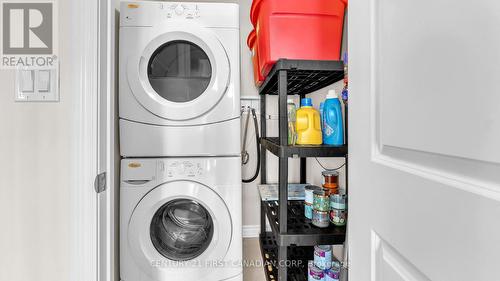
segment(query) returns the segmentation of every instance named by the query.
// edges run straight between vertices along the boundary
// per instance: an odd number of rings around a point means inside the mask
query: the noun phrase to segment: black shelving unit
[[[287,260],[292,261],[287,265],[288,271],[288,281],[307,281],[307,276],[303,273],[307,272],[307,261],[313,259],[313,247],[289,246],[287,248]],[[264,265],[264,269],[267,281],[277,281],[278,279],[279,264],[278,259],[279,254],[278,251],[279,247],[276,243],[276,240],[272,233],[264,233],[260,235],[260,243],[262,256]]]
[[[340,146],[322,145],[305,145],[285,146],[281,146],[280,142],[278,137],[270,137],[266,138],[261,138],[261,145],[266,149],[275,155],[279,157],[344,157],[347,153],[347,145]]]
[[[344,66],[342,61],[321,61],[291,60],[281,59],[275,65],[259,90],[261,96],[261,184],[267,184],[266,150],[279,157],[279,178],[278,183],[279,195],[277,201],[261,201],[261,228],[260,243],[264,261],[268,263],[265,269],[267,281],[292,281],[307,280],[307,260],[311,260],[313,253],[312,246],[320,244],[341,244],[345,241],[346,227],[331,226],[327,228],[318,228],[312,225],[310,220],[304,218],[303,201],[288,201],[288,157],[300,158],[300,183],[306,183],[306,157],[345,157],[347,171],[347,159],[348,149],[347,145],[341,146],[317,145],[288,145],[288,130],[287,99],[288,95],[299,95],[301,99],[308,94],[344,79]],[[279,137],[267,137],[266,114],[266,95],[278,95],[279,117]],[[302,261],[302,266],[291,266],[284,261]],[[272,232],[266,232],[266,216],[269,220]]]
[[[346,226],[340,227],[331,225],[327,228],[319,228],[313,225],[311,221],[304,216],[304,201],[289,201],[284,203],[287,205],[287,233],[281,233],[279,228],[280,222],[279,212],[280,202],[276,201],[268,201],[264,203],[265,213],[266,213],[271,226],[272,232],[275,237],[276,243],[279,246],[289,246],[293,245],[306,246],[311,246],[329,244],[340,244],[344,242],[345,238],[345,234]]]

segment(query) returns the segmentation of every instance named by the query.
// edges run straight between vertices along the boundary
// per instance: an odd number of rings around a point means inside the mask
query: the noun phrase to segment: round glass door
[[[209,57],[199,46],[187,41],[172,41],[163,45],[152,55],[148,65],[148,78],[151,85],[158,95],[170,102],[182,103],[191,101],[197,98],[205,92],[209,85],[212,75],[212,68]]]
[[[157,210],[152,219],[150,227],[150,235],[152,243],[159,253],[169,260],[178,261],[185,261],[194,259],[203,253],[208,247],[212,240],[214,229],[213,221],[208,211],[200,204],[194,200],[184,199],[176,199],[166,203]]]
[[[178,121],[189,120],[203,115],[215,107],[224,96],[230,85],[230,67],[228,54],[221,43],[211,30],[195,26],[173,25],[164,29],[148,43],[144,47],[138,46],[136,55],[129,56],[126,62],[126,68],[127,84],[136,99],[145,109],[161,118]]]
[[[213,271],[212,267],[183,267],[176,266],[176,262],[197,261],[222,261],[228,252],[233,236],[232,222],[230,212],[224,200],[210,187],[193,181],[174,181],[159,185],[144,196],[137,204],[130,218],[127,228],[127,244],[130,250],[130,254],[141,269],[152,280],[191,280],[189,276],[209,275]]]

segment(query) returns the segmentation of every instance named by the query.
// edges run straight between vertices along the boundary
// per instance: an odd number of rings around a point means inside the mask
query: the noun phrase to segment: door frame
[[[92,29],[95,33],[97,54],[96,68],[97,86],[97,125],[95,129],[98,133],[97,140],[97,174],[106,173],[106,189],[97,195],[97,228],[96,232],[97,242],[97,281],[112,281],[119,280],[118,265],[118,228],[116,216],[117,212],[115,206],[117,176],[116,167],[119,167],[119,158],[117,159],[116,131],[115,96],[115,32],[115,2],[111,0],[97,0],[95,10],[91,11],[96,14],[97,19]]]
[[[74,57],[74,63],[72,73],[75,83],[72,94],[77,95],[77,102],[73,105],[75,122],[78,126],[74,127],[75,147],[73,151],[73,168],[74,192],[72,192],[72,208],[71,242],[70,246],[72,255],[71,263],[71,279],[77,281],[96,280],[97,272],[97,205],[96,194],[93,188],[93,182],[97,169],[97,87],[96,70],[97,54],[95,29],[97,20],[96,15],[96,1],[71,1],[70,8],[70,16],[74,27],[72,36],[72,53]]]
[[[113,2],[109,0],[97,0],[93,1],[71,1],[69,12],[73,27],[71,37],[71,52],[74,62],[71,73],[74,83],[72,94],[78,97],[73,105],[74,119],[77,126],[73,129],[74,145],[72,156],[72,168],[73,190],[71,197],[71,213],[72,223],[69,227],[71,235],[70,245],[71,257],[70,279],[76,281],[109,281],[119,279],[115,274],[114,220],[114,183],[114,107],[113,58],[111,50],[114,45],[114,38],[111,23],[114,23]],[[107,185],[106,191],[98,195],[94,188],[94,179],[101,171],[108,171],[106,179]],[[100,221],[101,217],[105,217],[105,225]]]

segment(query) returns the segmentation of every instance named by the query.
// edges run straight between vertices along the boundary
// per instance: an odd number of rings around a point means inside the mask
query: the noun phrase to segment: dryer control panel
[[[125,0],[120,2],[120,27],[157,27],[162,28],[166,21],[181,21],[186,20],[189,22],[193,21],[202,26],[210,28],[230,28],[239,29],[239,5],[232,3],[174,2],[142,1],[127,1]]]

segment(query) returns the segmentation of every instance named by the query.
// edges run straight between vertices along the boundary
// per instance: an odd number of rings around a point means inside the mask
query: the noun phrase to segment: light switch
[[[34,74],[33,76],[34,71],[30,70],[22,70],[20,74],[20,88],[21,92],[34,92]]]
[[[15,101],[20,102],[59,102],[59,63],[57,62],[50,67],[30,67],[16,69],[16,86]]]
[[[51,87],[50,88],[51,76],[51,71],[49,70],[39,70],[38,73],[38,77],[37,90],[40,92],[49,92]]]

